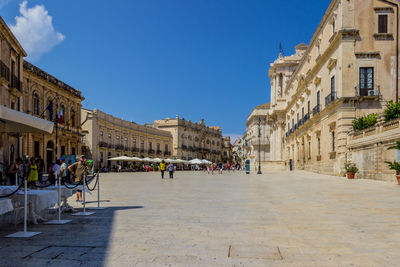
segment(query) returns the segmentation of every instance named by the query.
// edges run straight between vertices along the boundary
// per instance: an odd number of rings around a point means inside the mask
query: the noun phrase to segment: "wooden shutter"
[[[378,33],[388,33],[388,15],[379,15],[378,18]]]

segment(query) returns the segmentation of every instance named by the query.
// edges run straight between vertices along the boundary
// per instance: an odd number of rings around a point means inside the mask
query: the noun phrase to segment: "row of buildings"
[[[85,98],[80,90],[74,88],[25,60],[23,60],[28,55],[0,16],[0,174],[4,175],[5,168],[17,158],[23,156],[41,158],[47,163],[53,162],[57,158],[64,157],[74,160],[76,155],[85,154],[94,160],[98,167],[112,167],[107,158],[125,155],[128,156],[190,159],[194,158],[207,159],[217,162],[230,160],[230,140],[223,137],[220,127],[210,127],[205,125],[204,120],[198,123],[193,123],[180,118],[159,120],[147,125],[142,125],[116,118],[97,109],[89,110],[82,108],[82,102]]]
[[[270,66],[268,73],[271,83],[270,103],[256,107],[248,118],[246,134],[236,142],[234,149],[234,157],[241,161],[250,159],[254,171],[259,163],[266,169],[276,168],[281,169],[308,170],[325,174],[344,175],[344,163],[351,161],[358,165],[361,177],[388,180],[393,178],[393,172],[388,170],[384,162],[396,159],[395,151],[387,151],[387,147],[400,139],[400,127],[398,119],[388,122],[381,121],[373,127],[364,131],[354,132],[352,125],[353,120],[367,114],[383,112],[387,102],[399,100],[399,1],[373,0],[332,0],[326,12],[308,45],[302,44],[295,47],[295,54],[285,57],[281,54]],[[260,129],[262,157],[258,156],[258,125],[262,125]]]

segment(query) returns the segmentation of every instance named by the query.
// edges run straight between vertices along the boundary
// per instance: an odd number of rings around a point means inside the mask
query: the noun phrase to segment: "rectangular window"
[[[331,96],[333,96],[335,92],[335,77],[334,75],[331,79]]]
[[[304,107],[302,107],[302,118],[304,118]]]
[[[308,101],[308,114],[310,114],[310,108],[311,106],[310,101]]]
[[[103,155],[103,152],[100,152],[100,162],[102,165],[104,157]]]
[[[100,140],[102,143],[103,139],[103,131],[100,131]]]
[[[332,135],[332,152],[336,151],[335,150],[335,133],[333,130]]]
[[[135,148],[136,148],[136,139],[133,139],[132,143],[132,147]]]
[[[360,96],[368,96],[368,91],[370,90],[374,90],[374,68],[372,67],[361,67],[359,77],[360,81]]]
[[[379,15],[378,18],[378,33],[388,33],[388,15],[384,14],[386,15]]]
[[[40,157],[40,142],[38,141],[34,141],[34,156],[36,157]]]
[[[317,150],[318,154],[319,156],[321,151],[320,150],[321,146],[320,148],[321,142],[319,135],[317,138],[318,144],[318,152]]]
[[[61,156],[62,156],[66,155],[65,150],[66,152],[65,146],[61,146]],[[85,137],[87,136],[82,136]]]
[[[168,152],[168,144],[165,144],[165,152]]]

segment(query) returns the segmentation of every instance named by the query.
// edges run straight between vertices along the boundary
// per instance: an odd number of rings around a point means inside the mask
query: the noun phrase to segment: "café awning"
[[[32,133],[51,134],[53,131],[54,123],[34,116],[8,108],[0,104],[0,132],[13,133]]]

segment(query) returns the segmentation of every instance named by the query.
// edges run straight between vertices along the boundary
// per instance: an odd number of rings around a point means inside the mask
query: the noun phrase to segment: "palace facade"
[[[267,167],[268,162],[270,162],[270,126],[268,123],[268,119],[270,107],[270,103],[266,103],[255,107],[248,117],[246,124],[246,132],[242,139],[244,140],[243,145],[244,160],[250,160],[250,167],[251,171],[258,171],[259,162],[261,167]]]
[[[210,126],[206,126],[203,119],[199,122],[195,122],[187,121],[176,116],[175,120],[168,118],[161,120],[156,120],[153,124],[155,128],[167,131],[171,133],[173,137],[173,156],[180,159],[189,160],[197,158],[200,159],[206,159],[215,162],[222,162],[224,153],[224,141],[222,135],[221,128],[218,126],[214,127]],[[228,161],[228,156],[224,160]]]
[[[23,66],[24,112],[33,116],[56,122],[54,130],[52,134],[42,134],[28,133],[24,135],[24,141],[23,154],[32,157],[41,157],[47,164],[62,157],[73,159],[78,155],[82,153],[81,148],[82,133],[81,124],[81,103],[84,99],[80,90],[75,89],[30,63],[24,60]]]
[[[121,156],[137,157],[164,158],[170,158],[171,154],[173,141],[170,132],[156,129],[124,120],[105,113],[97,109],[92,110],[82,109],[82,127],[84,134],[83,140],[84,146],[84,151],[86,155],[94,160],[96,166],[100,168],[105,167],[111,167],[115,166],[115,162],[108,161],[109,158]]]
[[[352,120],[366,114],[381,112],[388,100],[398,100],[398,73],[399,56],[398,45],[398,28],[399,24],[398,1],[368,0],[333,0],[324,15],[308,46],[304,45],[297,46],[295,55],[287,57],[280,56],[271,66],[269,73],[271,80],[271,105],[270,118],[272,145],[272,161],[285,161],[287,168],[313,171],[322,173],[340,175],[344,174],[344,164],[348,158],[347,147],[347,137],[352,128]]]

